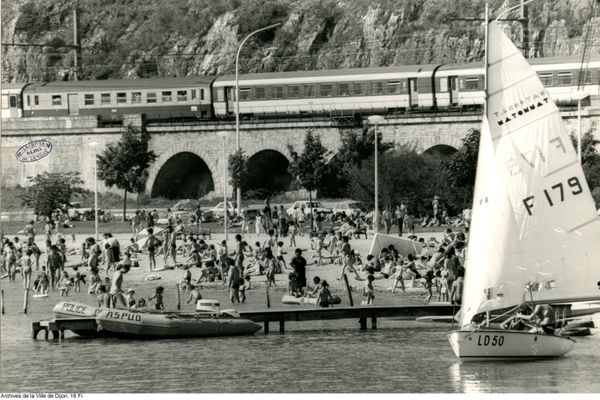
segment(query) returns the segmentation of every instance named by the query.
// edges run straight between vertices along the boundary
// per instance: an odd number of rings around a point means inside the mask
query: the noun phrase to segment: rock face
[[[276,22],[283,23],[280,27],[258,35],[246,43],[240,57],[240,71],[258,72],[480,61],[483,54],[483,0],[277,0],[78,0],[79,79],[131,78],[163,76],[210,75],[234,72],[235,55],[240,42],[247,33]],[[42,44],[46,46],[4,46],[2,58],[2,80],[8,82],[24,82],[74,79],[74,49],[65,46],[73,44],[73,0],[10,0],[2,3],[2,43]],[[523,21],[505,21],[505,27],[515,42],[532,57],[571,55],[581,55],[587,35],[587,52],[600,53],[600,5],[590,0],[556,0],[533,2],[527,6]],[[515,0],[491,0],[492,16],[519,2]],[[507,14],[506,18],[514,19],[522,17],[518,9]]]

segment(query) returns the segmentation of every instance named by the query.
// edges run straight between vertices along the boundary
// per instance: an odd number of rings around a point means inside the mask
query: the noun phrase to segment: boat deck
[[[403,320],[414,320],[419,317],[432,316],[452,316],[457,310],[455,306],[443,304],[439,305],[412,306],[370,306],[323,308],[311,308],[247,311],[240,312],[240,316],[255,322],[262,322],[264,326],[264,334],[270,333],[269,324],[273,322],[279,322],[279,332],[283,333],[285,329],[285,322],[294,322],[324,320],[358,319],[360,330],[367,330],[367,320],[371,318],[371,329],[377,329],[377,318],[393,318]],[[32,323],[32,338],[36,339],[40,331],[44,333],[46,340],[51,331],[54,339],[64,339],[64,331],[97,331],[97,324],[95,318],[56,318]]]

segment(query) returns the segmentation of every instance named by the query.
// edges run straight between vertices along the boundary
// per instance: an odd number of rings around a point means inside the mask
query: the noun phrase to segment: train
[[[240,74],[239,79],[239,113],[242,118],[314,117],[382,114],[405,114],[429,112],[480,111],[484,103],[484,69],[481,63],[394,66],[388,67]],[[19,84],[2,84],[2,119],[62,116],[96,116],[100,122],[118,123],[127,114],[143,114],[147,121],[178,120],[210,121],[235,118],[235,75],[203,76],[107,80],[39,82]],[[561,57],[530,59],[530,63],[542,81],[550,95],[559,106],[573,106],[584,97],[600,95],[600,55],[592,55],[583,70],[581,57]],[[577,91],[582,82],[583,89]]]

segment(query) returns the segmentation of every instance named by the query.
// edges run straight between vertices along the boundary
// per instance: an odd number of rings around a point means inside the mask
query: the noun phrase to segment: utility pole
[[[528,19],[528,9],[525,5],[525,0],[521,0],[520,13],[520,22],[522,26],[521,36],[522,50],[523,54],[525,58],[529,58],[529,37],[528,24],[529,20]]]
[[[77,4],[77,0],[74,4],[73,13],[73,28],[74,62],[74,69],[73,73],[74,81],[78,81],[78,59],[79,53],[78,33]]]

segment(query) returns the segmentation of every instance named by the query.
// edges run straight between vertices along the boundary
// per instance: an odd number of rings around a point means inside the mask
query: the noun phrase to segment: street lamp
[[[223,193],[224,205],[224,230],[225,240],[227,244],[228,234],[227,230],[228,220],[228,215],[227,192],[226,184],[227,180],[227,171],[226,148],[226,140],[228,133],[227,131],[221,131],[216,134],[222,138],[222,150],[223,164],[222,173],[223,177],[222,182]]]
[[[235,109],[236,121],[236,151],[240,151],[240,129],[239,106],[239,56],[242,48],[246,41],[252,36],[260,32],[274,28],[282,24],[280,23],[276,23],[260,29],[254,31],[248,34],[242,41],[239,46],[236,54],[235,67],[235,93],[236,105]],[[241,215],[241,187],[238,186],[236,191],[237,203],[237,211],[238,215]]]
[[[92,147],[93,147],[94,151],[94,200],[95,206],[94,204],[95,214],[95,239],[97,240],[99,239],[98,234],[98,195],[97,172],[97,147],[99,143],[94,141],[87,144]]]
[[[375,203],[374,210],[373,223],[373,227],[374,233],[378,233],[379,220],[378,195],[378,130],[378,124],[384,123],[384,116],[374,115],[369,117],[368,118],[368,123],[374,125],[374,183],[375,189],[374,199]]]

